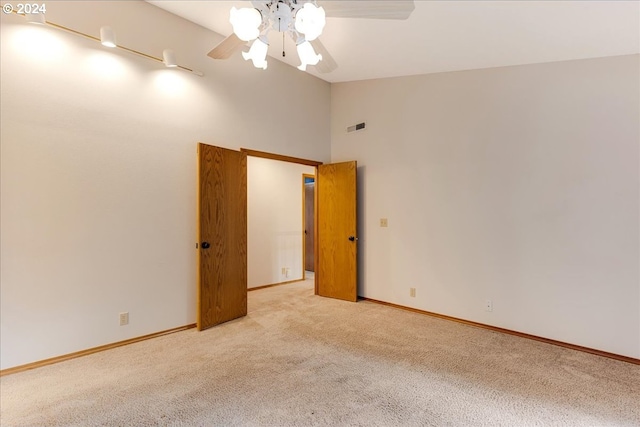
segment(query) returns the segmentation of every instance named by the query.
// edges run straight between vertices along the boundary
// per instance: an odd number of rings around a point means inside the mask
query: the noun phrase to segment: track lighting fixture
[[[199,76],[205,76],[202,72],[182,66],[177,63],[174,51],[170,49],[164,49],[162,55],[162,59],[121,45],[117,45],[115,33],[110,26],[102,26],[100,29],[100,38],[50,21],[45,20],[44,12],[36,13],[34,9],[34,13],[23,13],[27,23],[40,24],[55,28],[99,42],[104,46],[112,48],[116,48],[153,60],[164,63],[166,67],[181,69],[192,73]],[[17,15],[21,15],[12,6],[4,9],[6,14],[13,13]]]

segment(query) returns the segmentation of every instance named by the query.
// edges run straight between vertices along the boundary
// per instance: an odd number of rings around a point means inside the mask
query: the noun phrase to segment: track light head
[[[116,41],[115,34],[112,28],[108,26],[104,26],[100,28],[100,35],[101,43],[103,46],[110,47],[115,47],[117,46]]]
[[[170,49],[167,49],[163,50],[163,63],[164,63],[166,67],[173,68],[177,67],[177,63],[174,51]]]
[[[25,14],[25,16],[27,23],[36,24],[42,25],[46,23],[46,22],[44,14],[38,13],[27,13],[29,14]]]

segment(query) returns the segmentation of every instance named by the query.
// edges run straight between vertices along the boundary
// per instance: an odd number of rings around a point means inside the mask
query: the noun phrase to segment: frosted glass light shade
[[[295,29],[300,33],[304,34],[307,41],[315,40],[321,33],[326,23],[324,8],[315,6],[311,3],[305,3],[303,7],[297,12],[295,22]]]
[[[298,44],[297,49],[298,54],[301,61],[301,65],[297,68],[303,71],[306,71],[306,65],[315,65],[322,59],[322,55],[316,53],[312,45],[307,41],[303,42]]]
[[[266,54],[267,56],[268,45],[264,37],[260,37],[254,41],[248,53],[246,52],[242,52],[242,57],[246,60],[252,59],[253,65],[257,68],[267,69]]]
[[[250,41],[257,38],[259,35],[259,28],[262,22],[262,17],[260,13],[257,9],[249,8],[243,8],[239,9],[232,7],[230,14],[230,21],[233,27],[233,30],[237,37],[244,41]]]
[[[100,33],[101,43],[103,46],[110,47],[116,47],[116,41],[115,34],[112,28],[107,26],[104,26],[100,28]]]

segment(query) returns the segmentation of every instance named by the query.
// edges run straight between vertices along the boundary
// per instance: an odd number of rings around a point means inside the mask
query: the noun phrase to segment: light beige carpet
[[[314,296],[309,282],[249,292],[249,316],[204,332],[189,330],[0,379],[1,426],[286,426],[291,425],[438,426],[640,426],[640,366],[629,364],[366,302],[348,303]]]

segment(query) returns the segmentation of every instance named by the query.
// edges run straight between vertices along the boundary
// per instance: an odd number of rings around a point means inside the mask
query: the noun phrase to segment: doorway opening
[[[305,273],[305,234],[314,236],[314,220],[305,225],[304,204],[305,194],[301,189],[301,177],[305,176],[315,181],[316,166],[262,156],[247,155],[247,272],[247,290],[254,290],[301,281],[310,278]],[[315,251],[311,249],[309,255],[313,256]]]

